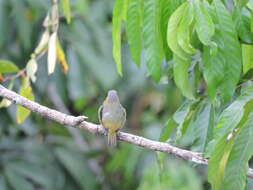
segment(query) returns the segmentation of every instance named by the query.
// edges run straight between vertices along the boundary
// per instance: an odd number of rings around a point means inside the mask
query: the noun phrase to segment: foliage
[[[127,108],[129,130],[145,136],[203,153],[209,160],[207,179],[214,190],[237,190],[252,189],[252,183],[247,184],[247,173],[253,153],[252,147],[252,121],[253,85],[252,81],[253,21],[253,0],[170,0],[96,0],[92,1],[84,0],[34,1],[30,0],[14,1],[0,0],[0,81],[9,88],[28,98],[53,107],[76,114],[89,116],[89,121],[97,121],[97,110],[108,89],[116,88],[123,103]],[[117,150],[105,149],[103,140],[70,129],[61,128],[56,124],[34,115],[29,117],[30,111],[18,106],[14,108],[8,100],[3,99],[0,103],[0,107],[8,107],[0,110],[0,148],[3,152],[0,157],[0,189],[70,189],[137,189],[208,189],[208,185],[204,186],[206,178],[198,176],[196,172],[206,172],[202,169],[192,169],[184,163],[169,159],[162,153],[157,154],[158,166],[154,161],[153,154],[127,144],[121,144]],[[182,103],[180,93],[185,98]],[[113,59],[117,65],[114,69]],[[151,79],[147,79],[146,73]]]

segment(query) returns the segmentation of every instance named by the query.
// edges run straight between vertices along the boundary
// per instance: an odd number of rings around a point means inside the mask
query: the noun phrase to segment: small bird
[[[117,131],[123,127],[125,123],[126,119],[126,112],[124,108],[120,103],[117,93],[118,92],[114,90],[110,90],[108,93],[106,98],[103,103],[100,107],[98,111],[99,120],[103,127],[107,129],[108,133],[108,145],[111,146],[116,146],[117,142],[116,135],[117,135]]]

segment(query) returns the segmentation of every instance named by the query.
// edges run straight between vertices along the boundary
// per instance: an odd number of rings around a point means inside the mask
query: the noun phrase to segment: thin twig
[[[16,104],[20,105],[32,111],[37,113],[42,116],[60,123],[66,125],[86,130],[92,133],[106,135],[105,129],[100,125],[84,121],[87,117],[83,116],[77,116],[77,117],[65,114],[55,110],[46,107],[35,102],[31,101],[24,97],[23,97],[12,91],[7,89],[0,84],[0,96],[9,100]],[[202,156],[202,153],[190,151],[178,148],[166,143],[152,140],[139,136],[123,132],[118,132],[118,139],[147,149],[168,153],[179,157],[186,160],[199,164],[208,165],[208,160]],[[253,178],[253,169],[249,169],[248,173],[248,177]]]
[[[3,82],[5,82],[9,80],[12,80],[21,76],[24,75],[25,71],[26,73],[26,68],[25,68],[21,70],[16,73],[16,74],[5,77],[4,78],[2,81]]]

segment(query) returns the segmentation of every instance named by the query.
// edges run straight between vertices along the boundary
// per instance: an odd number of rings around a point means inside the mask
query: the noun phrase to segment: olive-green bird
[[[98,112],[99,120],[103,127],[107,129],[108,133],[108,145],[111,146],[115,146],[117,143],[116,134],[117,136],[117,131],[123,127],[125,123],[126,119],[126,112],[124,108],[120,103],[117,93],[115,90],[110,90],[106,98],[103,103],[100,107]]]

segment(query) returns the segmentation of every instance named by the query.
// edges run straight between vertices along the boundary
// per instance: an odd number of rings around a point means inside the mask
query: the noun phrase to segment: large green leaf
[[[159,140],[163,142],[167,141],[176,127],[177,127],[177,133],[175,138],[178,140],[184,135],[187,129],[192,116],[195,108],[198,102],[199,101],[187,100],[178,108],[178,109],[173,115],[171,118],[169,118],[160,135],[160,139]]]
[[[174,119],[173,118],[169,118],[164,127],[160,135],[159,141],[164,142],[168,140],[174,129],[174,128],[178,126],[178,123],[174,121]]]
[[[218,24],[220,28],[221,36],[223,40],[224,45],[220,44],[219,43],[222,53],[226,60],[226,63],[224,73],[225,74],[223,80],[221,84],[221,94],[223,98],[225,101],[229,100],[232,96],[235,90],[236,84],[238,83],[241,72],[242,62],[241,48],[238,40],[237,35],[234,24],[230,15],[227,10],[223,4],[220,0],[215,0],[214,3],[217,16],[218,20]]]
[[[121,24],[123,17],[123,13],[124,1],[120,0],[116,0],[114,4],[113,14],[112,21],[112,31],[113,49],[113,57],[116,63],[118,73],[121,75],[122,75],[121,55]]]
[[[180,139],[186,132],[189,126],[191,120],[195,112],[197,106],[199,102],[199,100],[188,100],[184,102],[181,107],[177,110],[173,116],[174,121],[178,124],[178,126],[176,136],[176,141],[180,140]]]
[[[179,7],[177,9],[171,16],[168,23],[167,32],[167,41],[168,45],[175,55],[176,55],[181,59],[185,61],[188,60],[189,55],[185,52],[183,50],[179,45],[178,43],[178,39],[177,35],[179,25],[182,19],[182,14],[183,16],[184,11],[186,11],[189,4],[190,3],[186,2]]]
[[[163,49],[162,38],[160,28],[161,11],[160,8],[160,0],[145,0],[144,3],[144,21],[143,26],[145,54],[149,75],[150,73],[152,77],[155,81],[159,81],[161,76],[161,63],[163,59],[164,55]]]
[[[233,137],[228,140],[226,136],[224,136],[216,145],[214,151],[211,156],[208,163],[208,180],[212,185],[212,189],[215,190],[220,190],[222,185],[222,181],[224,174],[224,172],[228,159],[230,153],[234,142],[234,137]]]
[[[173,59],[173,66],[174,80],[177,86],[181,91],[184,96],[190,99],[194,99],[194,97],[193,88],[189,79],[189,70],[188,72],[191,63],[191,59],[189,55],[186,57],[188,58],[187,60],[181,59],[182,58],[174,54]]]
[[[190,42],[191,39],[190,38],[192,34],[194,17],[193,10],[194,12],[192,3],[189,3],[187,7],[185,9],[180,23],[178,27],[177,38],[179,46],[187,53],[189,54],[193,54],[196,53],[196,49],[192,47],[191,43]]]
[[[249,70],[253,68],[253,45],[242,44],[242,50],[243,66],[243,72],[244,74],[248,72]]]
[[[8,167],[12,169],[14,171],[22,175],[23,177],[31,179],[36,183],[41,185],[45,188],[50,189],[54,187],[55,181],[54,181],[55,179],[49,176],[47,172],[40,166],[26,162],[22,161],[15,161],[17,162],[12,162],[8,164]]]
[[[179,7],[182,2],[182,0],[166,1],[168,0],[161,0],[160,4],[161,10],[161,28],[162,38],[163,46],[165,54],[166,59],[169,60],[172,58],[172,53],[168,46],[167,41],[167,33],[168,21],[173,12]]]
[[[237,35],[234,24],[230,15],[227,10],[223,4],[220,0],[213,0],[214,11],[212,15],[215,23],[217,25],[216,30],[214,37],[214,41],[218,46],[218,51],[215,55],[211,55],[210,48],[205,48],[204,53],[204,66],[205,64],[204,74],[208,87],[208,92],[210,97],[213,99],[219,88],[221,96],[224,101],[228,101],[233,95],[235,90],[236,85],[239,79],[241,72],[242,58],[241,53],[241,49],[240,44],[238,40]]]
[[[7,60],[0,60],[0,74],[13,72],[17,72],[19,70],[17,66],[12,62]]]
[[[202,56],[203,56],[204,66],[203,72],[205,80],[207,84],[207,90],[208,94],[211,99],[215,99],[214,98],[217,92],[218,88],[224,77],[224,70],[225,60],[220,50],[217,52],[215,56],[212,56],[211,53],[211,48],[206,46],[204,48]],[[214,41],[218,42],[219,38],[218,39],[216,34],[214,37]]]
[[[253,154],[253,125],[252,127],[253,119],[253,112],[251,112],[248,117],[248,119],[240,130],[238,135],[236,136],[235,140],[234,145],[230,154],[227,165],[225,171],[224,179],[223,181],[225,190],[244,190],[246,184],[246,180],[247,176],[246,176],[248,169],[248,162],[251,157]]]
[[[5,174],[9,183],[14,190],[33,190],[34,188],[31,182],[28,181],[22,174],[18,173],[14,170],[8,167],[8,164],[5,169]]]
[[[227,108],[223,111],[217,124],[214,129],[214,138],[217,139],[218,139],[224,135],[226,135],[230,132],[239,124],[242,119],[248,105],[253,98],[253,88],[252,86],[247,89],[246,89],[242,95]]]
[[[197,107],[191,122],[189,128],[192,128],[194,137],[193,141],[195,142],[194,145],[194,150],[198,151],[199,152],[204,152],[207,144],[210,140],[212,136],[212,131],[214,123],[214,112],[212,107],[211,102],[206,99],[203,99]]]
[[[129,0],[127,16],[126,29],[128,41],[130,48],[132,58],[135,63],[139,66],[141,62],[142,43],[141,28],[141,6],[142,0]]]
[[[217,139],[233,131],[240,122],[243,117],[244,114],[247,107],[247,106],[253,98],[253,86],[252,86],[247,89],[246,89],[242,95],[227,108],[223,111],[217,124],[214,129],[214,138]]]
[[[235,24],[236,29],[238,33],[238,35],[243,42],[249,43],[253,43],[253,34],[251,31],[251,22],[250,13],[248,13],[246,9],[243,9],[237,6],[233,8],[232,17]]]
[[[209,161],[208,170],[208,179],[212,184],[214,190],[220,190],[222,185],[222,180],[224,176],[224,171],[226,167],[230,153],[233,147],[235,136],[240,129],[244,124],[248,117],[249,113],[252,109],[253,87],[251,86],[232,104],[228,108],[224,110],[217,124],[214,129],[214,140],[210,143],[212,143],[214,148],[211,153],[211,156]]]
[[[196,30],[199,38],[201,42],[205,45],[209,45],[211,41],[212,36],[214,35],[215,29],[214,24],[211,17],[208,12],[208,11],[206,7],[207,4],[199,0],[195,0],[197,1],[193,1],[194,6],[194,10],[196,22]]]

